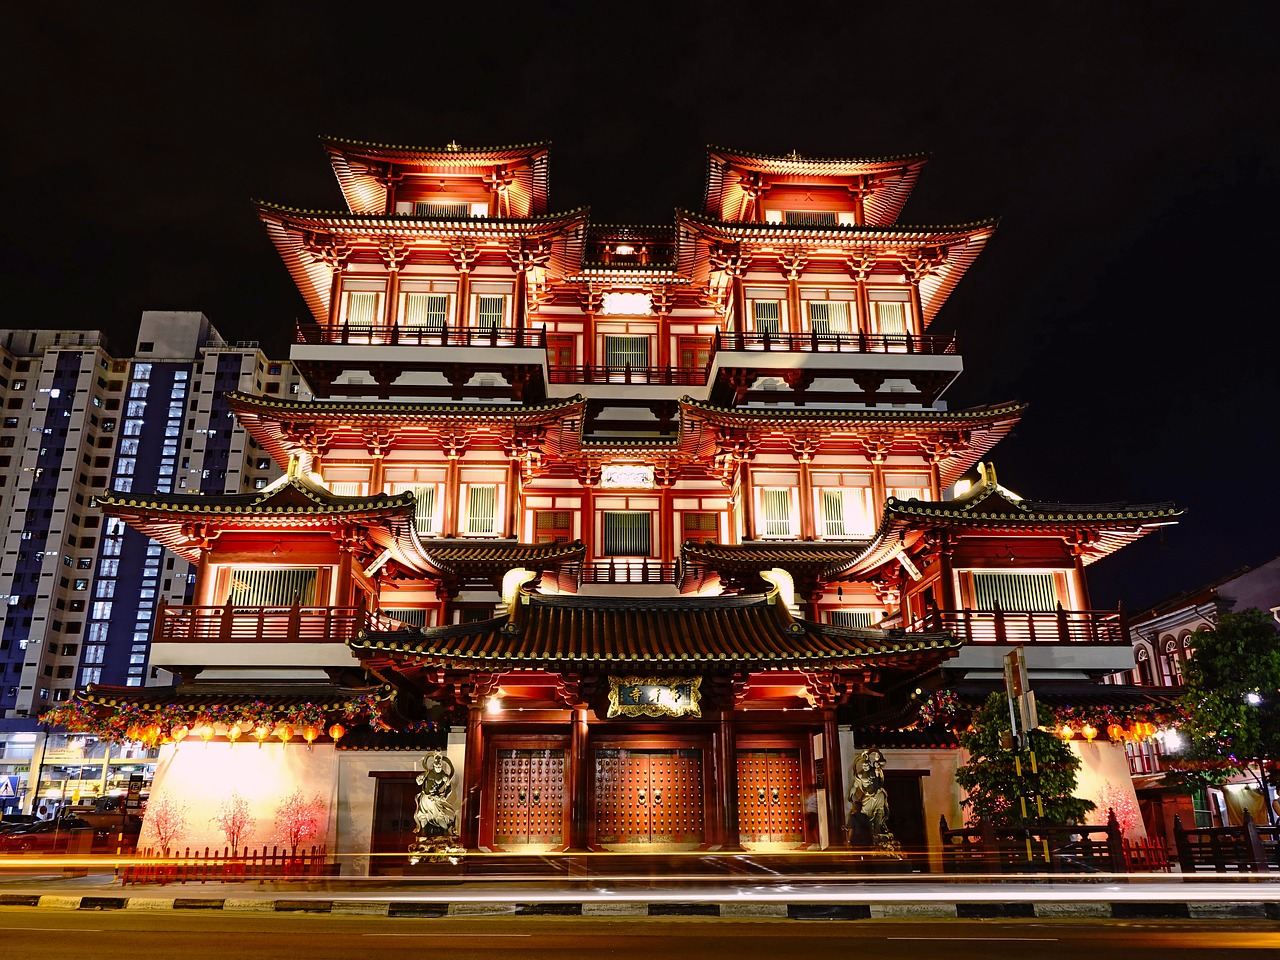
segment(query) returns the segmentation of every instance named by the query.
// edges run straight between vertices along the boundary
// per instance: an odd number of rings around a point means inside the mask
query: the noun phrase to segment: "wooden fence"
[[[137,859],[124,867],[121,876],[124,885],[201,882],[288,881],[304,881],[325,875],[326,846],[317,846],[291,851],[287,848],[272,846],[270,850],[245,848],[240,855],[230,848],[194,850],[186,848],[181,852],[148,848],[138,853]]]
[[[1183,873],[1208,872],[1269,872],[1274,868],[1280,868],[1280,826],[1257,826],[1247,811],[1241,826],[1184,829],[1180,817],[1174,816],[1174,835],[1179,865]]]
[[[1108,822],[1103,825],[1036,825],[1025,828],[1004,828],[997,830],[985,819],[976,826],[949,830],[945,817],[940,818],[944,873],[1127,873],[1128,865],[1122,833],[1113,811],[1109,811]]]

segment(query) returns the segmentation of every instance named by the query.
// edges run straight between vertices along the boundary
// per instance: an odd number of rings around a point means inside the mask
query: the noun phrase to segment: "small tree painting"
[[[1107,778],[1104,783],[1094,814],[1095,822],[1106,823],[1107,812],[1113,810],[1123,834],[1127,836],[1142,822],[1141,814],[1130,793],[1118,787]],[[1100,813],[1102,819],[1097,819]]]
[[[222,832],[228,845],[233,852],[237,851],[248,838],[257,819],[249,814],[249,802],[235,791],[221,802],[214,817],[210,819]]]
[[[298,846],[318,837],[327,818],[325,802],[318,793],[310,798],[304,797],[301,788],[296,788],[294,792],[283,800],[276,810],[274,839],[290,848],[291,853],[296,853]]]
[[[166,794],[149,802],[146,818],[147,830],[161,849],[167,852],[175,847],[177,843],[186,832],[188,826],[187,821],[188,805],[176,803],[170,795]]]

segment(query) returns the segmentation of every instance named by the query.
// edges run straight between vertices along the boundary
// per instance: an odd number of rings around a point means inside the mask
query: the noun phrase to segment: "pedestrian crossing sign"
[[[14,776],[5,776],[0,778],[0,799],[11,799],[17,797],[18,777]]]

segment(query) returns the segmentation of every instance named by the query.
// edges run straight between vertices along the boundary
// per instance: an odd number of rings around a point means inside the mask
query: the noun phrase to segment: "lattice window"
[[[838,222],[838,217],[836,211],[820,211],[786,210],[783,213],[785,223],[797,225],[835,226]]]
[[[878,332],[883,335],[901,335],[905,336],[908,332],[907,328],[905,304],[900,302],[879,301],[872,304],[875,313]]]
[[[429,610],[422,607],[414,608],[383,608],[381,612],[385,616],[409,625],[421,628],[427,626]]]
[[[791,489],[761,489],[760,499],[763,523],[763,536],[783,538],[794,536],[792,521]]]
[[[466,218],[470,216],[471,208],[469,203],[459,202],[419,201],[414,203],[414,217],[441,219],[451,219]]]
[[[534,513],[535,529],[535,538],[537,543],[563,543],[572,540],[572,511],[539,510]]]
[[[629,364],[633,367],[649,367],[649,338],[645,336],[608,335],[604,337],[605,363],[610,366],[622,366]]]
[[[375,292],[364,292],[354,291],[347,294],[347,300],[346,323],[350,325],[375,325],[379,318],[379,305],[380,295]]]
[[[230,572],[230,588],[228,602],[234,606],[287,606],[296,602],[303,606],[315,605],[318,571],[314,568],[233,568]]]
[[[412,489],[415,495],[415,525],[418,533],[424,535],[433,533],[436,529],[435,523],[437,498],[437,490],[435,484],[414,486]]]
[[[850,333],[849,303],[841,301],[807,301],[810,329],[817,335]]]
[[[851,628],[870,628],[879,619],[876,613],[871,611],[843,609],[828,610],[828,623],[837,626]]]
[[[683,515],[683,535],[682,540],[700,542],[716,542],[719,538],[719,515],[714,512],[705,512],[685,511]]]
[[[974,572],[973,583],[975,610],[994,610],[997,606],[1003,611],[1043,612],[1056,610],[1058,602],[1053,575],[1049,573],[984,573]]]
[[[477,300],[477,326],[484,328],[495,328],[504,326],[505,312],[506,297],[502,295],[478,295]]]
[[[651,552],[651,514],[647,512],[629,511],[607,511],[602,514],[602,556],[649,556]]]
[[[467,533],[473,535],[494,535],[497,528],[497,516],[498,490],[496,485],[472,485],[468,488],[467,511]]]
[[[407,293],[405,299],[404,326],[441,330],[448,321],[449,296],[445,294]]]
[[[754,332],[776,334],[781,333],[781,302],[776,300],[751,300],[752,328]]]

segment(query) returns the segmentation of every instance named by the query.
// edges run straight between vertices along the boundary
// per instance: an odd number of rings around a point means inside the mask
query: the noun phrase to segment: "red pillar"
[[[480,808],[483,771],[483,703],[473,703],[469,708],[464,761],[464,791],[462,821],[460,828],[460,842],[466,849],[477,849],[479,841]]]

